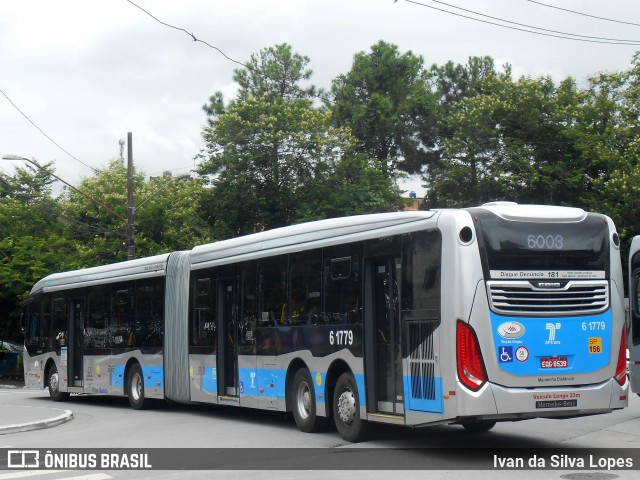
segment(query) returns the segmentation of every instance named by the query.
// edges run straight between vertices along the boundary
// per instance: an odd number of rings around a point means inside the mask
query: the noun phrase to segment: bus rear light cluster
[[[627,376],[627,357],[626,352],[627,348],[626,343],[626,330],[627,329],[623,328],[621,339],[618,359],[614,378],[621,386],[625,384]]]
[[[456,343],[457,371],[459,380],[463,383],[463,385],[473,391],[478,391],[484,384],[487,380],[487,375],[475,331],[465,322],[458,320],[457,324],[456,339]]]

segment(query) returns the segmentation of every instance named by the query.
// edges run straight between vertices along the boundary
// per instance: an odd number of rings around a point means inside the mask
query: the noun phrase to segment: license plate
[[[536,409],[553,408],[564,408],[577,407],[577,400],[576,399],[572,400],[538,401],[536,403]]]
[[[568,368],[568,357],[545,357],[541,359],[541,368],[545,369],[558,368]]]

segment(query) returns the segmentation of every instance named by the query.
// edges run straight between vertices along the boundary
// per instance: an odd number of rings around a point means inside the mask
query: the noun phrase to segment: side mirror
[[[20,316],[19,324],[20,326],[21,333],[26,333],[25,316],[23,312]]]

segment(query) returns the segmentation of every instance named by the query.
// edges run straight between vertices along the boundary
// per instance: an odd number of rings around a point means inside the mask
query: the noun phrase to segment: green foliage
[[[3,175],[0,184],[0,338],[16,338],[18,330],[19,303],[26,298],[33,284],[40,278],[49,273],[58,269],[65,259],[73,250],[73,242],[66,238],[61,209],[58,204],[51,196],[50,186],[53,180],[50,173],[51,164],[46,164],[40,169],[30,166],[17,169],[13,176]]]
[[[348,129],[331,126],[331,114],[323,109],[314,107],[311,98],[314,88],[303,89],[299,82],[308,80],[311,72],[305,69],[309,59],[293,53],[287,45],[267,49],[252,57],[249,71],[236,71],[235,77],[240,85],[240,93],[210,123],[203,133],[207,147],[199,173],[212,176],[211,200],[209,207],[216,237],[225,238],[292,224],[304,220],[355,211],[387,210],[398,203],[397,190],[389,174],[381,174],[362,157],[354,157],[355,140]],[[359,162],[362,182],[354,182],[343,176],[355,160]],[[329,196],[323,186],[336,188]],[[356,207],[354,199],[367,200]]]
[[[400,53],[397,46],[381,41],[371,47],[371,53],[361,52],[355,55],[351,71],[335,79],[326,101],[333,114],[334,125],[349,127],[358,141],[358,150],[376,160],[379,168],[389,176],[398,171],[418,173],[425,159],[423,145],[430,145],[434,140],[433,134],[435,98],[428,85],[422,57],[414,55],[410,52]]]
[[[82,181],[78,189],[99,200],[100,204],[73,190],[68,191],[63,203],[69,229],[69,236],[77,243],[77,254],[73,261],[75,268],[111,263],[127,259],[125,239],[127,207],[127,168],[115,159],[107,168]],[[135,172],[134,179],[136,257],[148,256],[175,250],[192,248],[194,244],[205,243],[212,240],[206,221],[201,216],[201,205],[204,192],[201,180],[177,180],[170,176],[145,182],[142,172]]]

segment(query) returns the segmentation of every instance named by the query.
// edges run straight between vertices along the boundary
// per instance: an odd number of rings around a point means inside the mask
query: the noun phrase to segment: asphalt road
[[[472,463],[470,451],[479,447],[506,453],[518,448],[528,452],[534,449],[599,448],[619,449],[640,447],[640,399],[634,395],[628,408],[611,414],[563,420],[540,419],[498,424],[490,433],[472,436],[459,426],[441,426],[411,430],[403,428],[384,426],[376,427],[368,441],[355,445],[348,444],[333,430],[317,434],[305,434],[298,431],[292,418],[281,413],[212,406],[190,406],[159,404],[153,410],[135,411],[130,408],[126,399],[94,396],[72,396],[69,402],[51,403],[46,392],[0,389],[0,418],[3,405],[64,408],[73,411],[73,420],[52,428],[0,436],[0,449],[99,449],[118,448],[133,449],[182,448],[184,452],[199,448],[227,449],[214,451],[222,457],[223,471],[184,471],[22,472],[20,477],[11,477],[12,473],[0,471],[0,480],[25,477],[28,472],[43,480],[69,478],[96,480],[111,478],[301,478],[301,472],[305,478],[394,478],[398,466],[422,464],[429,470],[429,478],[465,479],[476,478],[508,479],[521,478],[559,478],[566,474],[583,475],[564,479],[605,479],[594,475],[615,475],[619,478],[640,478],[640,471],[594,469],[590,472],[568,469],[564,471],[528,470],[467,470]],[[322,461],[354,459],[346,470],[324,470],[318,467],[318,457]],[[401,473],[403,478],[425,478],[425,471],[414,470]],[[443,462],[442,448],[461,448],[454,458],[448,451]],[[322,456],[323,451],[343,452],[349,456]],[[244,448],[274,448],[272,452],[239,450]],[[237,455],[238,450],[247,455],[244,459]],[[352,452],[353,448],[362,450],[362,455]],[[283,472],[277,468],[293,468]]]

